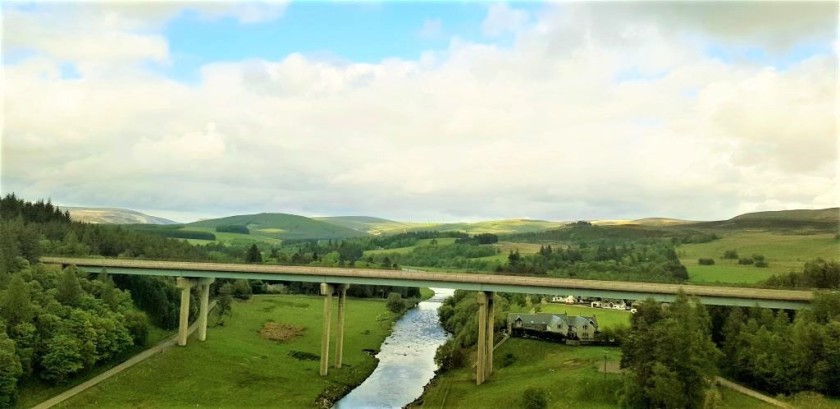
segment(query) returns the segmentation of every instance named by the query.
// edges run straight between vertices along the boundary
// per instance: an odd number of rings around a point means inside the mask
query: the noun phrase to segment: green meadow
[[[705,243],[685,244],[677,248],[682,263],[687,267],[691,283],[755,283],[763,280],[774,274],[796,271],[802,271],[805,262],[818,258],[837,260],[840,256],[840,243],[833,234],[817,234],[807,235],[785,234],[779,232],[757,231],[735,231],[723,233],[720,239]],[[764,255],[769,265],[765,268],[759,268],[752,265],[739,265],[737,260],[723,260],[722,256],[726,250],[737,250],[739,257],[750,257],[754,254]],[[709,266],[698,265],[698,258],[713,258],[716,264]]]
[[[340,369],[332,368],[335,344],[331,344],[331,366],[329,376],[319,376],[319,360],[322,328],[323,298],[316,296],[276,295],[268,296],[259,295],[247,301],[234,303],[232,317],[226,320],[225,324],[208,328],[207,342],[200,342],[192,337],[186,347],[172,349],[139,364],[66,401],[61,407],[151,408],[162,407],[275,407],[294,408],[313,407],[319,397],[336,397],[363,381],[375,368],[376,363],[369,351],[378,351],[396,316],[387,311],[382,300],[348,299],[346,314],[344,366]],[[303,332],[297,337],[284,341],[269,340],[260,335],[261,328],[270,321],[301,327]]]
[[[620,348],[595,346],[577,347],[539,340],[511,338],[499,347],[494,353],[495,372],[489,380],[480,386],[476,386],[474,368],[463,368],[442,374],[433,380],[422,397],[422,402],[413,406],[425,408],[523,408],[523,392],[529,388],[539,388],[545,391],[548,399],[548,408],[567,408],[612,409],[618,407],[617,393],[622,386],[622,375],[616,372],[621,356]],[[758,400],[726,390],[721,390],[724,409],[760,409],[772,407]],[[607,374],[603,372],[606,357]],[[505,362],[513,362],[506,366]]]

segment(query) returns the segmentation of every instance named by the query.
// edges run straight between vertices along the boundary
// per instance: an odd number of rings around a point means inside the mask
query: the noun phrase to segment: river
[[[437,368],[434,362],[434,356],[437,348],[447,340],[448,335],[438,322],[438,310],[445,298],[453,294],[455,290],[434,288],[435,295],[407,312],[396,323],[391,334],[383,343],[380,351],[376,356],[379,362],[373,373],[362,383],[337,403],[333,408],[342,409],[371,408],[400,408],[418,398],[423,392],[424,386],[432,379]]]

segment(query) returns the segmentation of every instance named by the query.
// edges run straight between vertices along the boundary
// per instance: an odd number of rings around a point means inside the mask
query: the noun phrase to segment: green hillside
[[[693,224],[688,226],[700,228],[730,230],[743,229],[782,230],[790,233],[825,232],[837,232],[840,225],[840,208],[830,208],[826,209],[812,210],[805,209],[761,212],[743,214],[724,221],[705,222]]]
[[[500,220],[473,222],[432,224],[424,225],[410,229],[415,231],[424,230],[449,231],[462,231],[471,234],[489,233],[496,234],[510,234],[536,232],[562,227],[565,223],[540,220],[524,219],[509,219],[507,220]]]
[[[339,226],[357,231],[376,235],[383,234],[398,233],[410,230],[418,225],[415,224],[396,221],[381,218],[364,216],[339,216],[335,217],[317,217],[311,219]]]
[[[216,219],[204,220],[188,224],[186,228],[209,229],[214,229],[221,226],[244,226],[248,228],[251,236],[261,236],[279,239],[323,239],[346,238],[367,236],[366,233],[358,231],[345,227],[296,215],[277,213],[259,213],[261,214],[241,215],[233,216]],[[239,234],[245,238],[249,235]]]

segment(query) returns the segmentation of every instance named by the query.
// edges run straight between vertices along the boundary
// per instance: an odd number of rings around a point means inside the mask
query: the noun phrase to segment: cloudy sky
[[[832,207],[840,204],[838,134],[838,3],[769,2],[527,3],[440,2],[430,3],[195,3],[154,2],[6,3],[2,5],[3,62],[2,189],[31,200],[47,198],[60,205],[130,208],[180,221],[253,212],[283,212],[310,215],[369,215],[409,221],[446,221],[529,217],[552,220],[629,218],[663,216],[700,220],[723,219],[748,211]]]

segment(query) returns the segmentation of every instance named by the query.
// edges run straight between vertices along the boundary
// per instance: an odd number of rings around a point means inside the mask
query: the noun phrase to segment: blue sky
[[[490,39],[482,34],[481,25],[487,13],[488,3],[478,2],[424,2],[352,3],[308,2],[289,4],[281,18],[264,22],[245,24],[232,17],[209,21],[196,12],[187,10],[169,22],[164,32],[169,42],[173,64],[165,70],[176,79],[189,81],[196,80],[198,67],[209,62],[254,59],[279,60],[292,53],[298,53],[348,61],[374,63],[389,58],[416,60],[427,50],[446,50],[453,35],[468,41],[490,42],[501,45],[509,45],[514,37],[510,33]],[[534,12],[544,6],[538,3],[516,3],[515,8]],[[424,24],[435,21],[440,23],[440,32],[422,33]]]
[[[403,220],[442,221],[519,218],[554,220],[635,218],[661,216],[703,220],[727,218],[748,211],[828,207],[838,205],[837,82],[837,3],[753,2],[439,2],[297,2],[3,3],[4,114],[0,189],[29,199],[50,198],[59,205],[131,208],[180,221],[253,212],[282,212],[316,216],[365,215]]]

